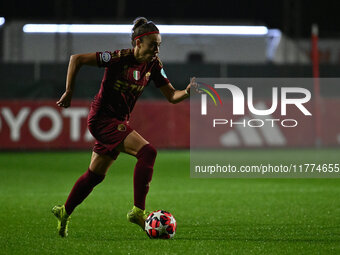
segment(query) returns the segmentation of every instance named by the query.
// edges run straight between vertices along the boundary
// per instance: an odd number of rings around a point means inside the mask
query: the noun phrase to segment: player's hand
[[[72,97],[72,93],[68,92],[65,92],[61,97],[61,98],[55,103],[60,107],[68,108],[71,104]]]
[[[200,93],[202,92],[198,90],[198,86],[199,87],[196,81],[196,78],[194,77],[192,77],[190,81],[190,83],[187,87],[186,90],[188,93],[189,95],[190,93],[191,88],[193,88],[196,93]]]

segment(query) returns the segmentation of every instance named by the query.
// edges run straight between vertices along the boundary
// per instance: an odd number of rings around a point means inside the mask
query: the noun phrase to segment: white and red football
[[[158,210],[149,214],[145,222],[145,230],[147,234],[150,238],[167,239],[173,238],[175,234],[177,226],[176,221],[173,215],[170,213],[166,211],[162,210]]]

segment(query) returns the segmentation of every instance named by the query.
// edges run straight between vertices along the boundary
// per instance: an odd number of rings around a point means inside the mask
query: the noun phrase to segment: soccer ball
[[[172,214],[166,211],[162,210],[158,210],[153,212],[149,214],[145,222],[145,230],[148,236],[151,238],[169,239],[171,238],[175,235],[176,229],[177,226],[176,221]]]

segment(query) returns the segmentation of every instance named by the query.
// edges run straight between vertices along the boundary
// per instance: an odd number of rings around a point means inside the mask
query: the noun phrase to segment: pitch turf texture
[[[340,179],[191,179],[189,171],[189,151],[160,151],[157,157],[153,179],[147,202],[147,209],[164,209],[172,212],[179,224],[175,238],[171,240],[150,240],[138,227],[126,221],[126,214],[133,204],[132,181],[135,159],[122,154],[112,167],[103,183],[96,187],[93,193],[77,208],[72,216],[68,236],[65,240],[58,236],[56,230],[56,220],[50,211],[53,205],[64,202],[76,179],[87,169],[90,156],[90,152],[44,152],[24,153],[0,152],[0,254],[195,254],[340,254]],[[293,159],[339,163],[339,149],[319,150],[258,150],[230,151],[227,156],[242,163],[254,161],[258,162],[263,159],[278,165],[282,159]]]

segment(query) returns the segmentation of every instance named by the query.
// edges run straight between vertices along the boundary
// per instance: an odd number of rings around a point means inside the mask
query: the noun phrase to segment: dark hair
[[[137,17],[133,22],[134,25],[132,29],[131,40],[132,45],[135,47],[135,38],[145,33],[157,31],[159,32],[158,28],[156,26],[152,21],[148,21],[145,17]],[[140,40],[142,40],[142,37],[140,37]]]

